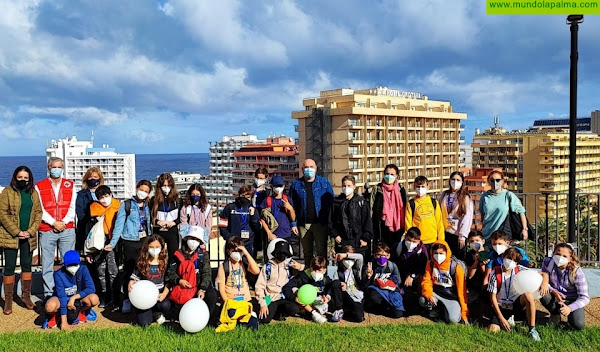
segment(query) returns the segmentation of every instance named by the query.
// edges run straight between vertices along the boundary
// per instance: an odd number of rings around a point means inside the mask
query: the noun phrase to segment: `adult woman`
[[[84,243],[91,228],[90,217],[90,204],[98,199],[97,198],[94,192],[99,186],[104,184],[104,178],[101,170],[97,167],[91,167],[86,172],[82,178],[81,190],[77,192],[76,205],[77,224],[76,229],[76,244],[75,248],[78,250],[83,250]]]
[[[155,188],[155,193],[150,202],[153,234],[159,235],[164,239],[167,246],[168,257],[169,263],[173,263],[175,251],[179,248],[179,235],[177,226],[180,222],[179,205],[179,197],[173,177],[168,173],[163,173],[158,178]]]
[[[398,182],[399,168],[393,164],[389,164],[384,169],[384,177],[382,182],[377,185],[375,190],[366,193],[365,198],[369,199],[372,210],[373,227],[374,237],[377,242],[382,241],[391,246],[399,242],[405,231],[405,207],[407,203],[406,191]]]
[[[479,208],[481,215],[483,224],[482,231],[487,244],[489,244],[489,239],[493,231],[500,230],[509,212],[509,203],[512,211],[520,215],[523,228],[521,235],[524,241],[528,239],[527,220],[525,216],[525,209],[517,196],[513,193],[503,188],[505,176],[501,171],[495,170],[488,175],[487,180],[492,189],[486,192],[481,196]]]
[[[444,209],[446,217],[444,220],[445,224],[445,239],[453,253],[460,259],[464,259],[465,253],[465,244],[473,222],[473,202],[469,194],[464,185],[464,176],[460,171],[455,171],[450,175],[449,184],[449,188],[443,192],[440,201],[441,207]]]
[[[208,201],[205,190],[203,188],[200,184],[192,184],[187,191],[183,202],[183,206],[180,211],[180,225],[187,224],[191,226],[199,226],[206,229],[206,233],[207,235],[211,233],[212,225],[212,209]],[[204,243],[208,243],[208,238],[203,239]]]
[[[37,246],[37,231],[42,218],[42,210],[39,196],[36,190],[32,172],[27,166],[18,166],[13,173],[10,186],[5,188],[0,195],[0,247],[4,249],[5,265],[3,276],[3,281],[5,296],[4,315],[12,314],[12,305],[15,282],[15,270],[18,251],[20,250],[21,279],[22,287],[22,301],[28,310],[32,310],[34,305],[30,298],[32,278],[31,269],[33,251]]]

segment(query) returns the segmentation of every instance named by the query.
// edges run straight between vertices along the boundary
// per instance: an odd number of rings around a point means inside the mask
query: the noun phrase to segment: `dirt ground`
[[[9,332],[32,331],[44,331],[40,328],[44,318],[42,311],[41,302],[38,301],[35,311],[28,311],[20,305],[20,300],[16,300],[13,306],[13,313],[8,316],[0,313],[0,333]],[[79,326],[75,326],[74,329],[98,328],[104,328],[124,326],[128,324],[136,318],[133,313],[125,315],[120,313],[113,313],[98,308],[98,320],[93,323],[80,324]],[[421,316],[413,316],[397,319],[393,319],[371,314],[366,314],[366,321],[360,324],[343,321],[337,324],[341,326],[358,326],[367,324],[371,325],[396,323],[401,324],[430,324],[432,321]],[[591,302],[585,309],[587,326],[600,326],[600,298],[593,298]],[[547,324],[549,320],[549,314],[542,306],[538,304],[537,320],[539,325]],[[302,324],[310,323],[308,321],[298,318],[288,318],[287,321]],[[3,307],[4,302],[0,298],[0,303]]]

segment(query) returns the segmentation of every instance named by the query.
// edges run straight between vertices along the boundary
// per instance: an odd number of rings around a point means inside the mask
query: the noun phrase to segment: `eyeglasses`
[[[501,179],[492,179],[493,182],[500,182],[503,180]]]

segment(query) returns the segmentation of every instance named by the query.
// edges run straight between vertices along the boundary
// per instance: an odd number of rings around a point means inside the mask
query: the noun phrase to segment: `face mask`
[[[50,171],[50,176],[53,178],[60,178],[62,176],[62,172],[63,172],[62,168],[51,168]]]
[[[346,269],[350,269],[354,264],[354,260],[348,259],[344,259],[342,262],[343,265]]]
[[[405,240],[404,242],[406,247],[410,253],[411,252],[418,246],[418,243],[410,242],[412,241]]]
[[[17,188],[20,190],[24,190],[27,186],[29,182],[30,181],[24,180],[17,180],[16,183]]]
[[[446,259],[446,254],[434,254],[433,257],[435,261],[439,264],[442,264]]]
[[[148,197],[148,193],[144,191],[138,190],[136,193],[137,198],[140,200],[144,200]]]
[[[89,188],[93,188],[97,187],[100,183],[100,180],[98,179],[89,179],[85,181],[87,182],[86,183]]]
[[[278,262],[282,262],[286,260],[287,258],[286,254],[282,253],[278,253],[274,255],[274,257]]]
[[[149,249],[148,250],[149,254],[154,258],[157,258],[159,255],[161,251],[161,249],[159,248],[151,248]]]
[[[453,190],[457,190],[461,188],[462,186],[462,181],[452,180],[451,179],[450,184]]]
[[[499,255],[503,254],[508,248],[508,246],[506,245],[494,245],[493,248],[496,252]]]
[[[73,265],[66,267],[66,269],[70,274],[74,276],[78,270],[80,266],[81,265]]]
[[[315,282],[318,282],[323,280],[324,279],[324,275],[323,273],[311,272],[311,276]]]
[[[266,181],[263,179],[255,179],[255,185],[256,187],[260,187],[264,185],[265,185]]]
[[[187,247],[192,251],[192,252],[196,250],[200,244],[201,243],[197,240],[192,239],[188,239],[186,242]]]
[[[230,254],[230,258],[235,262],[239,262],[242,258],[242,256],[240,252],[233,252]]]
[[[559,255],[554,255],[553,258],[554,262],[559,268],[563,267],[569,263],[569,259],[565,257],[563,257]]]
[[[388,174],[384,175],[384,181],[388,184],[393,184],[396,179],[397,178],[393,175]]]
[[[171,187],[167,186],[162,186],[161,189],[164,194],[167,195],[170,193],[171,189]]]
[[[384,256],[380,257],[376,259],[378,265],[382,266],[386,265],[386,264],[388,260],[388,258]]]
[[[238,197],[238,201],[241,206],[244,207],[250,204],[251,202],[250,200],[244,197]]]
[[[111,196],[107,196],[100,199],[100,203],[104,206],[107,207],[111,205],[112,201],[112,197]]]
[[[195,204],[199,202],[200,200],[200,196],[198,195],[192,195],[191,194],[190,199],[193,205],[194,204]]]
[[[470,245],[471,249],[475,250],[477,252],[481,249],[482,245],[481,242],[474,242],[470,243]]]
[[[303,170],[305,178],[310,179],[314,178],[316,174],[316,170],[312,168],[304,168],[304,170]]]
[[[498,190],[502,189],[503,181],[499,180],[501,181],[493,181],[492,184],[493,189],[497,191]]]
[[[277,187],[273,188],[274,192],[279,195],[280,194],[282,194],[284,190],[284,187]]]
[[[343,186],[342,191],[346,196],[348,196],[354,193],[354,189],[350,187],[344,187]]]
[[[420,197],[421,197],[427,194],[427,188],[423,187],[420,187],[416,188],[416,194]]]
[[[512,270],[517,266],[516,262],[510,259],[504,259],[502,264],[504,269],[507,270]]]

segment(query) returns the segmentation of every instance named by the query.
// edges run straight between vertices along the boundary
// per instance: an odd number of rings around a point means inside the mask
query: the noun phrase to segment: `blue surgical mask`
[[[386,174],[384,176],[384,181],[388,184],[393,184],[396,179],[396,177],[394,175]]]
[[[50,170],[50,174],[52,178],[59,178],[61,177],[63,172],[62,168],[51,168]]]
[[[311,168],[304,168],[303,173],[304,171],[304,175],[307,179],[311,179],[315,177],[316,171],[315,169]]]
[[[200,196],[198,195],[191,195],[190,198],[192,202],[192,204],[195,204],[199,202],[200,200]]]

